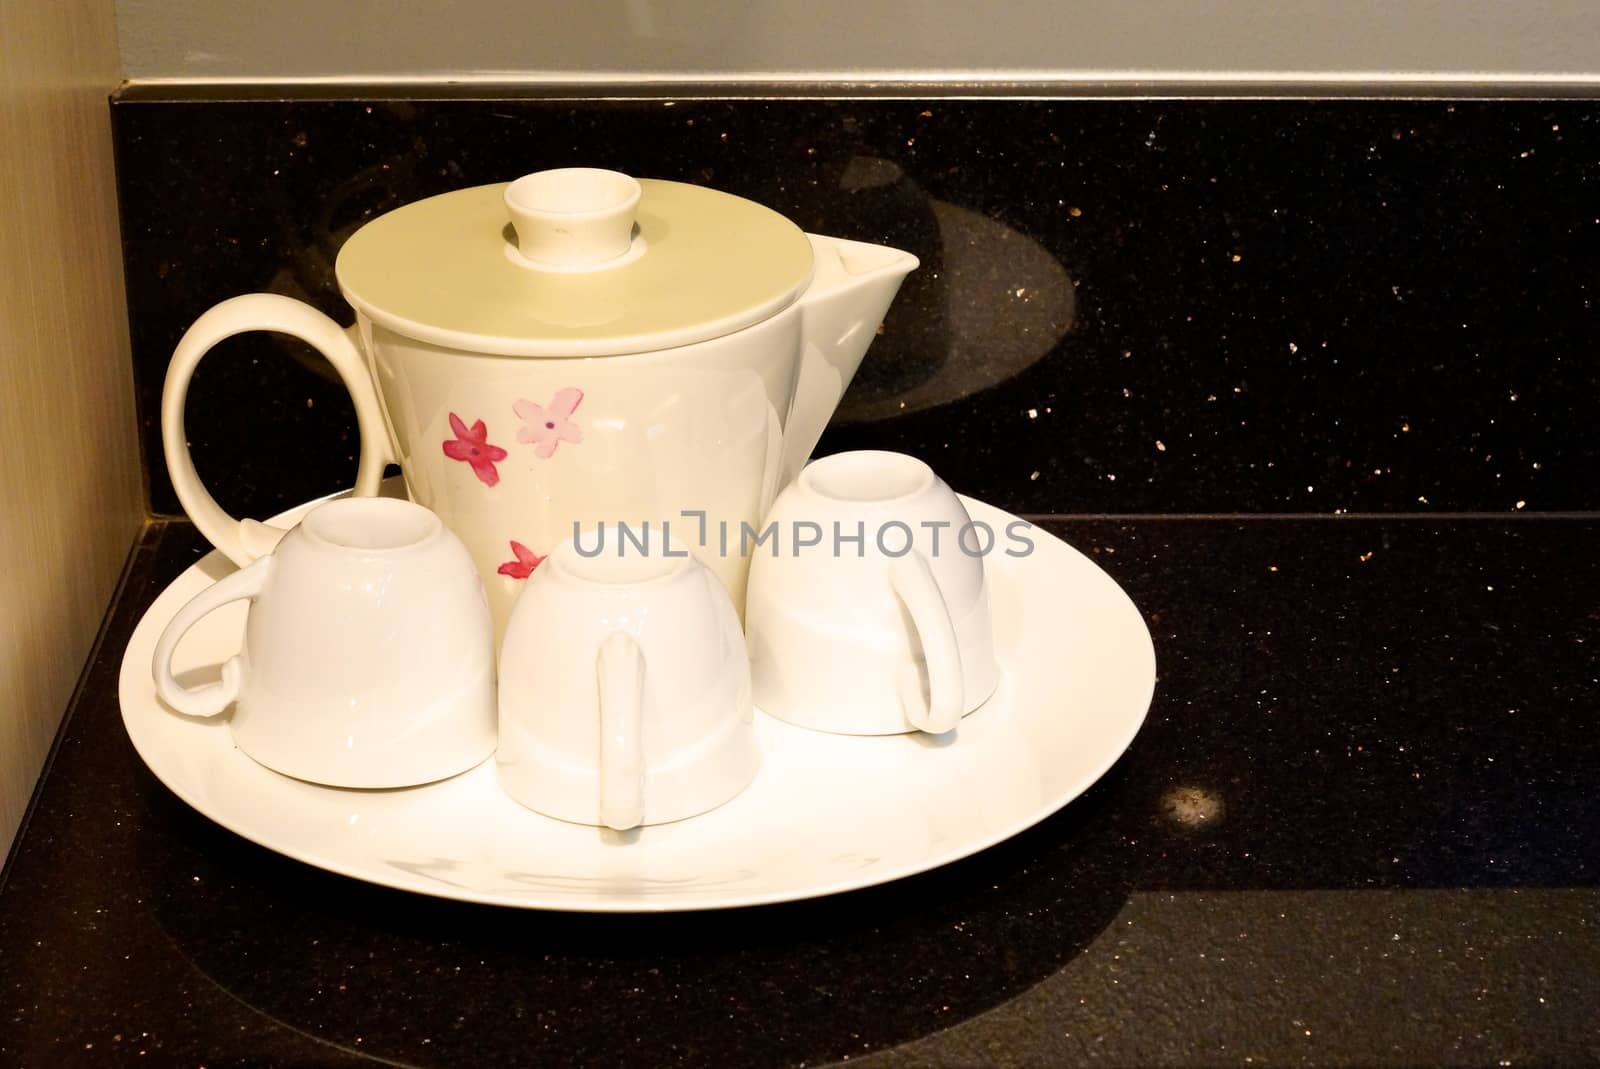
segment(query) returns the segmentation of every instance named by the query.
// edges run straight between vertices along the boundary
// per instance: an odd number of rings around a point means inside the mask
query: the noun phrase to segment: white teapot
[[[240,566],[271,551],[283,531],[224,513],[199,481],[185,441],[183,415],[189,381],[202,355],[223,338],[255,329],[287,333],[315,346],[337,370],[354,401],[361,442],[356,494],[376,494],[386,463],[398,462],[411,499],[435,511],[468,548],[483,579],[498,637],[520,587],[551,549],[581,530],[624,524],[639,537],[664,539],[704,561],[742,607],[751,537],[773,500],[807,460],[916,257],[885,247],[805,234],[786,218],[754,202],[697,186],[580,167],[529,174],[515,182],[462,189],[409,204],[367,223],[346,242],[335,263],[339,287],[358,315],[350,332],[307,304],[273,294],[251,294],[224,301],[203,314],[178,342],[165,381],[162,416],[165,455],[177,495],[201,533]]]

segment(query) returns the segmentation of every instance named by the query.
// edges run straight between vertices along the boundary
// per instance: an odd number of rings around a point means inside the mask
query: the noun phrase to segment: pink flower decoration
[[[547,558],[536,554],[521,543],[513,540],[509,543],[515,559],[501,564],[497,569],[497,573],[516,579],[526,579]]]
[[[524,421],[524,425],[518,432],[518,441],[535,445],[535,454],[542,458],[551,458],[562,440],[578,445],[582,440],[582,430],[571,418],[584,396],[580,388],[568,387],[557,391],[547,407],[522,399],[515,402],[513,408],[517,416]]]
[[[503,460],[508,456],[506,449],[487,443],[487,429],[483,420],[476,421],[470,429],[453,411],[448,417],[455,439],[443,442],[443,451],[447,457],[468,463],[479,480],[491,488],[500,481],[495,462]]]

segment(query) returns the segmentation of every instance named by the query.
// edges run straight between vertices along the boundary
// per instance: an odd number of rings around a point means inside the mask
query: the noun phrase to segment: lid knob
[[[567,271],[600,267],[627,254],[631,247],[635,210],[641,198],[642,188],[634,178],[614,171],[592,168],[561,168],[533,173],[515,180],[506,188],[504,196],[516,234],[518,252],[528,266]]]

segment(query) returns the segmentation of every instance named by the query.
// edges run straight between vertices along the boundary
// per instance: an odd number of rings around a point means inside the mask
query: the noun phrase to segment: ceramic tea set
[[[238,566],[175,612],[153,649],[156,692],[174,713],[210,718],[230,708],[234,744],[262,765],[299,780],[341,788],[402,788],[446,780],[494,757],[499,788],[529,809],[569,822],[621,830],[682,820],[720,807],[757,780],[762,763],[754,708],[808,730],[851,736],[952,732],[1000,683],[983,554],[969,544],[973,520],[960,498],[921,461],[901,454],[857,451],[805,463],[915,257],[889,248],[805,234],[782,216],[753,202],[697,186],[575,167],[430,197],[371,220],[343,246],[335,272],[358,319],[349,333],[305,303],[259,293],[224,301],[196,320],[174,351],[161,408],[166,458],[178,496],[198,529]],[[182,426],[189,380],[202,356],[224,337],[255,329],[293,334],[320,350],[353,397],[362,446],[354,496],[319,504],[291,529],[228,516],[199,481]],[[189,688],[172,669],[182,637],[224,603],[250,601],[242,648],[212,684]],[[386,464],[399,463],[409,501],[375,496]]]

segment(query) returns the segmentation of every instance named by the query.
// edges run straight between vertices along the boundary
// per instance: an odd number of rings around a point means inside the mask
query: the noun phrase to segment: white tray
[[[947,864],[1008,838],[1055,812],[1091,786],[1128,747],[1145,718],[1155,682],[1154,648],[1140,613],[1115,582],[1079,552],[1035,527],[1033,553],[1024,559],[992,554],[987,561],[1003,681],[994,697],[962,722],[948,744],[924,736],[848,737],[809,732],[756,713],[764,766],[753,787],[710,815],[621,835],[548,819],[521,807],[498,791],[492,760],[449,781],[404,790],[360,791],[320,787],[282,776],[258,765],[233,745],[225,720],[190,719],[167,709],[155,696],[150,666],[156,638],[181,605],[234,566],[213,551],[174,581],[148,609],[126,649],[118,685],[124,723],[137,752],[157,777],[188,804],[234,833],[302,862],[374,884],[435,896],[522,908],[603,912],[654,912],[738,907],[810,898],[883,883]],[[191,631],[178,650],[174,666],[192,686],[216,675],[241,644],[246,606],[241,602],[214,613]],[[1002,531],[1015,517],[973,499],[964,499],[972,517]],[[276,519],[287,526],[312,506],[310,502]]]

